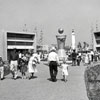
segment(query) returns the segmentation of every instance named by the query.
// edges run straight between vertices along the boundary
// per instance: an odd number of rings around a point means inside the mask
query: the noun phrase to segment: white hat
[[[56,48],[54,47],[52,47],[50,51],[56,51]]]

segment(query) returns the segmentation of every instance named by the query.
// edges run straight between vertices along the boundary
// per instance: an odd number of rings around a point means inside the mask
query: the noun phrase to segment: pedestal
[[[56,35],[58,48],[58,55],[60,60],[62,60],[66,57],[65,46],[66,35],[62,34],[63,33],[61,29],[60,31],[59,29],[59,33],[61,34],[58,35]],[[62,33],[61,33],[61,32],[62,32]]]

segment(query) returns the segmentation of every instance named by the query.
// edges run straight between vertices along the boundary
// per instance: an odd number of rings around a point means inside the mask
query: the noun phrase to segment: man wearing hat
[[[58,80],[56,78],[58,70],[57,69],[57,65],[59,62],[58,53],[57,55],[55,47],[52,47],[48,56],[49,69],[50,73],[51,81],[56,82]]]
[[[16,53],[16,48],[14,48],[10,55],[10,69],[14,79],[18,78],[17,77],[17,75],[18,67],[17,69],[18,65],[18,60],[19,56],[17,52]]]

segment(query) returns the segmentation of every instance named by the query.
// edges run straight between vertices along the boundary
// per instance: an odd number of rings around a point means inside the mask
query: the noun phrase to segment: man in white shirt
[[[57,64],[59,64],[59,60],[58,55],[56,52],[56,50],[53,46],[48,56],[49,69],[51,78],[51,81],[56,82],[58,80],[56,78],[58,70],[57,69]]]

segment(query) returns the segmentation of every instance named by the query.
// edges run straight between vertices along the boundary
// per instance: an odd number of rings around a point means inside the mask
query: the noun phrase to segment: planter
[[[87,69],[86,67],[84,75],[86,88],[88,98],[90,99],[88,100],[100,100],[100,63],[97,63],[87,66]]]

